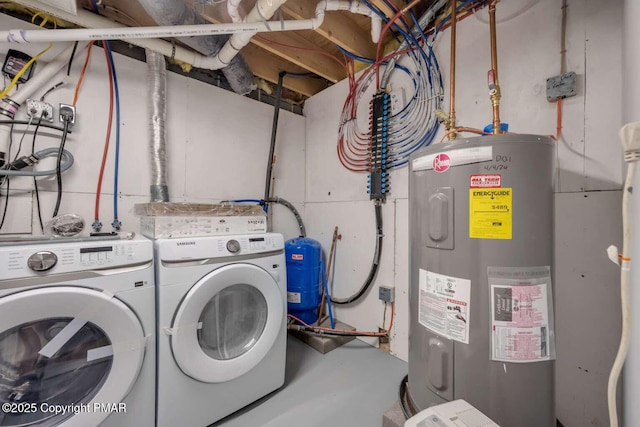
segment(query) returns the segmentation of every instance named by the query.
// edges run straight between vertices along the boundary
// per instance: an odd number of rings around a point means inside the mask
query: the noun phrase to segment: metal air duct
[[[195,25],[208,24],[196,11],[185,4],[184,0],[138,0],[145,10],[159,25]],[[222,71],[234,91],[241,95],[247,94],[256,88],[253,74],[242,56],[236,55]],[[198,37],[182,37],[177,39],[204,55],[212,56],[218,53],[229,37],[225,35],[211,35]]]
[[[148,68],[148,93],[150,136],[151,180],[150,190],[152,202],[169,202],[169,195],[167,181],[167,160],[166,137],[165,122],[166,124],[166,68],[165,59],[163,55],[146,48],[146,60]]]

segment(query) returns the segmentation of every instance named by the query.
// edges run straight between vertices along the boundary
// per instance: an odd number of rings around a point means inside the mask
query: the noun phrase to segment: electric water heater
[[[465,400],[503,427],[555,427],[554,396],[554,361],[555,355],[552,272],[554,143],[548,136],[504,134],[456,140],[427,147],[413,154],[410,160],[410,290],[409,397],[419,410],[458,399]]]

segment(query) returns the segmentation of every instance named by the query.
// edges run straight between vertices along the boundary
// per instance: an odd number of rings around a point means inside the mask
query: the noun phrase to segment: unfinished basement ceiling
[[[288,78],[284,79],[285,97],[299,102],[342,80],[347,77],[343,56],[337,45],[357,55],[368,58],[375,58],[377,45],[372,42],[370,32],[371,23],[368,17],[353,14],[346,11],[327,12],[322,26],[316,30],[263,33],[257,34],[241,52],[258,82],[262,80],[269,83],[258,86],[267,91],[277,83],[279,71],[285,71],[299,73],[313,73],[314,77],[300,78]],[[98,2],[101,8],[100,13],[112,20],[128,26],[149,26],[157,24],[146,12],[137,0],[103,0]],[[227,4],[225,0],[184,0],[206,20],[213,23],[232,22],[227,13]],[[272,20],[289,19],[307,19],[313,17],[318,0],[288,0],[274,16]],[[395,12],[387,4],[392,3],[400,8],[406,6],[405,0],[368,0],[371,4],[377,6],[389,16],[393,16]],[[242,0],[239,13],[243,16],[254,7],[256,0]],[[78,7],[91,10],[90,0],[77,0]],[[431,2],[426,0],[418,5],[418,12]],[[392,36],[388,33],[383,41],[383,45],[389,42]]]

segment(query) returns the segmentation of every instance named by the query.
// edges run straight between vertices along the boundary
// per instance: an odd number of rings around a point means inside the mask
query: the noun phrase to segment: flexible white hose
[[[631,199],[636,170],[636,164],[640,157],[640,123],[631,123],[621,128],[620,135],[625,151],[625,159],[628,163],[627,175],[623,189],[622,214],[623,226],[623,243],[621,265],[621,296],[622,330],[618,352],[610,373],[607,389],[610,427],[619,427],[616,396],[618,380],[630,347],[630,341],[631,309],[630,305],[631,291],[630,287],[631,261],[631,225],[632,221],[631,208]]]

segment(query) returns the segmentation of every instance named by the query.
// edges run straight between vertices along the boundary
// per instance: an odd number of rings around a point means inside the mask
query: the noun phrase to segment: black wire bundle
[[[0,188],[6,182],[7,185],[6,190],[5,205],[3,211],[2,218],[0,221],[0,230],[1,230],[5,222],[8,205],[9,201],[9,197],[10,185],[8,176],[4,176],[4,177],[0,183]],[[10,139],[9,147],[7,155],[7,160],[10,161],[10,154],[13,143],[13,124],[11,124],[9,137]],[[1,199],[1,193],[0,196]]]
[[[383,239],[382,208],[380,204],[376,202],[375,206],[376,228],[376,244],[372,264],[367,278],[359,290],[350,297],[338,299],[338,298],[331,297],[331,302],[340,305],[350,304],[360,299],[368,290],[374,281],[378,271],[381,257]]]
[[[61,202],[62,192],[62,181],[61,164],[62,156],[68,133],[69,124],[69,120],[65,118],[64,123],[64,127],[58,152],[56,164],[57,197],[56,203],[52,217],[56,217],[58,214]]]
[[[409,419],[412,415],[410,410],[407,405],[405,400],[406,392],[408,381],[408,373],[402,380],[400,384],[398,393],[400,405],[405,419]]]
[[[44,229],[42,217],[38,186],[37,178],[33,176],[34,190],[36,198],[37,209],[39,224],[42,232],[44,233]],[[35,145],[38,132],[42,122],[42,115],[36,125],[33,136],[31,150],[32,153],[35,153]]]

